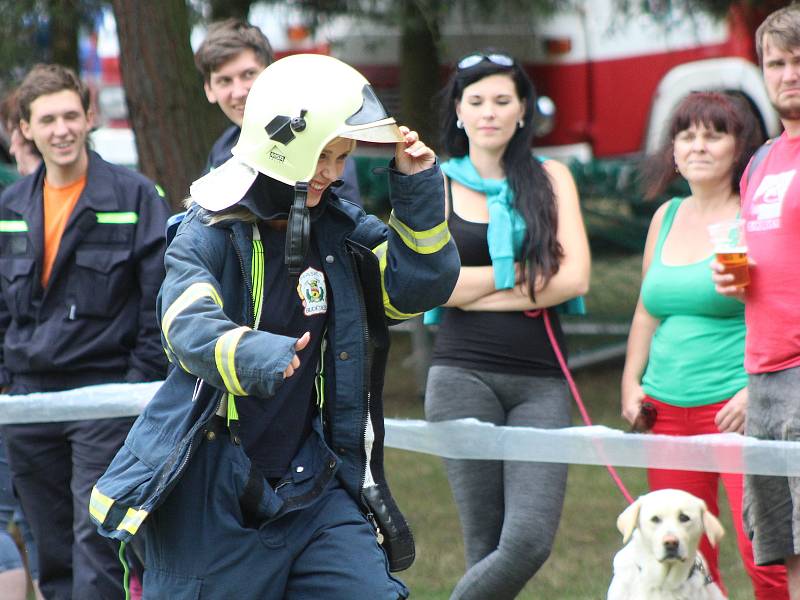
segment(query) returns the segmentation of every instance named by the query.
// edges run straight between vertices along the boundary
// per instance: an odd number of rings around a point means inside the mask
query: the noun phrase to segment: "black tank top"
[[[559,377],[563,376],[547,335],[542,317],[532,318],[525,315],[523,311],[491,312],[463,311],[456,308],[445,308],[435,342],[432,365],[453,366],[495,372],[538,376]],[[487,240],[488,223],[466,221],[451,210],[448,220],[449,229],[460,254],[462,266],[491,266]],[[556,339],[565,356],[566,352],[563,333],[557,315],[551,309],[550,317]]]

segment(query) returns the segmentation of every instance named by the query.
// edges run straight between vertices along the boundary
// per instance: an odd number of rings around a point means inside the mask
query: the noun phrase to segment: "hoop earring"
[[[463,130],[464,128],[463,122],[459,119],[456,122],[456,127]]]
[[[523,129],[525,125],[523,119],[520,119],[518,122],[518,127],[519,129]]]

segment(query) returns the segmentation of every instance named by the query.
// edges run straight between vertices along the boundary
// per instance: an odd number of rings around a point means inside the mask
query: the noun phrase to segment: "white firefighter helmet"
[[[192,199],[207,210],[222,210],[238,202],[250,187],[259,172],[288,185],[309,181],[314,175],[320,153],[329,142],[338,137],[374,142],[396,143],[404,139],[394,119],[388,115],[366,78],[344,62],[329,56],[309,54],[298,54],[281,59],[266,68],[255,80],[247,98],[240,136],[232,151],[233,158],[194,183],[191,188]]]

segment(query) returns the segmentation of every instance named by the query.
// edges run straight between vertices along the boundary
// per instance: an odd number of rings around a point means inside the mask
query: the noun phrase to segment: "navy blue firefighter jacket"
[[[93,490],[89,511],[103,535],[127,542],[175,485],[225,395],[258,397],[267,403],[282,381],[282,375],[294,353],[295,339],[253,329],[254,297],[252,225],[235,219],[207,225],[205,212],[195,205],[188,211],[166,253],[167,275],[158,300],[163,345],[176,367],[135,423],[124,445]],[[333,298],[324,356],[325,386],[323,416],[326,441],[339,458],[338,479],[362,508],[370,497],[380,496],[384,506],[394,506],[383,473],[383,425],[382,390],[389,340],[387,325],[398,323],[446,301],[454,288],[461,264],[445,220],[442,177],[438,165],[408,177],[390,169],[392,213],[388,225],[353,204],[330,194],[321,215],[312,222],[312,237],[317,243]]]

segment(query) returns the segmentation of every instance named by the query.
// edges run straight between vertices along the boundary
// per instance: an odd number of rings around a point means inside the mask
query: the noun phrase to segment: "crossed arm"
[[[555,161],[547,160],[543,166],[551,181],[557,203],[558,219],[557,238],[564,251],[559,270],[545,285],[539,279],[535,284],[535,301],[529,296],[527,283],[523,284],[518,276],[518,282],[512,289],[496,290],[494,286],[493,268],[489,266],[473,267],[462,267],[455,289],[445,306],[472,311],[511,311],[532,310],[556,305],[588,292],[590,273],[590,255],[588,242],[581,214],[576,186],[567,167]],[[522,265],[517,265],[518,274]]]

